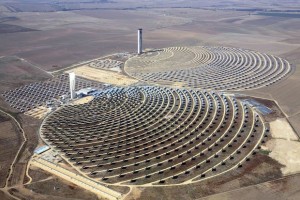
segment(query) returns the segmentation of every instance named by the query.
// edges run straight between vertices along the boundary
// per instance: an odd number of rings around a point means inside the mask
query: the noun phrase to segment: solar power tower
[[[140,29],[142,28],[138,29],[138,54],[142,54],[142,29]]]
[[[73,72],[69,73],[70,87],[70,91],[71,99],[74,99],[76,97],[75,88],[75,74],[76,73]]]

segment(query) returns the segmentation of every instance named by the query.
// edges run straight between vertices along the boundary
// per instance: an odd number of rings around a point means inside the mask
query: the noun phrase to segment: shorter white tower
[[[75,74],[76,73],[72,72],[70,73],[69,74],[70,88],[71,99],[74,99],[76,97],[75,88]]]
[[[142,54],[142,29],[140,29],[142,28],[138,29],[138,54]]]

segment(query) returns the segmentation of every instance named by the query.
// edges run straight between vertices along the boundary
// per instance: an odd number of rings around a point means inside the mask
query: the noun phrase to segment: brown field
[[[300,122],[299,124],[300,118],[300,114],[297,114],[288,118],[289,120],[289,121],[297,133],[300,138],[299,129],[300,131]]]
[[[0,114],[0,162],[0,166],[1,170],[0,171],[0,175],[1,179],[0,180],[0,187],[4,187],[6,181],[6,177],[8,176],[10,166],[18,149],[18,147],[21,143],[21,137],[18,135],[20,134],[16,129],[14,123],[8,118],[3,116],[3,114]]]
[[[21,27],[21,26],[6,24],[1,24],[0,27],[0,32],[1,34],[6,33],[24,32],[26,32],[35,31],[35,30],[27,28]]]
[[[262,199],[271,200],[280,200],[284,199],[289,200],[294,200],[299,199],[300,192],[299,191],[299,187],[296,186],[299,185],[299,181],[300,175],[298,174],[296,175],[289,176],[278,180],[271,181],[264,183],[235,190],[214,195],[208,196],[210,197],[201,198],[201,200],[224,200],[222,199],[239,200],[242,196],[244,200]]]
[[[1,188],[5,186],[7,180],[7,187],[16,186],[22,186],[24,182],[28,180],[25,174],[28,162],[38,142],[38,136],[36,132],[39,126],[40,121],[35,120],[31,117],[24,115],[12,112],[2,100],[0,102],[1,107],[6,106],[4,111],[12,115],[21,125],[26,137],[27,141],[20,150],[18,154],[17,153],[21,145],[24,141],[23,135],[16,123],[12,118],[8,117],[3,118],[4,114],[1,114],[1,123],[0,130],[1,144],[0,148],[1,156],[0,155],[1,163]],[[9,169],[11,165],[12,165],[12,172],[9,178],[8,177]],[[16,158],[14,165],[12,163],[15,158]],[[3,190],[7,191],[7,188],[3,189]]]
[[[245,94],[275,100],[285,116],[293,127],[295,132],[300,136],[300,38],[299,17],[292,17],[284,12],[280,12],[278,16],[270,16],[259,14],[257,8],[266,9],[274,9],[286,11],[297,10],[299,15],[300,3],[296,0],[290,0],[283,3],[273,0],[266,2],[257,0],[244,2],[234,1],[187,1],[183,3],[179,1],[142,1],[137,4],[135,0],[130,0],[114,3],[104,3],[85,0],[77,1],[62,0],[59,4],[43,0],[38,3],[33,0],[24,2],[17,0],[11,2],[0,0],[0,92],[12,89],[28,83],[45,80],[51,77],[46,71],[54,71],[84,61],[119,52],[134,52],[136,48],[136,29],[142,27],[144,31],[144,48],[160,48],[172,46],[207,45],[238,47],[254,50],[282,57],[288,60],[294,68],[293,73],[288,77],[274,85],[256,90],[243,92]],[[299,175],[289,176],[279,180],[263,183],[270,180],[281,178],[281,164],[259,152],[256,158],[252,160],[237,172],[227,174],[214,180],[180,187],[150,188],[135,188],[126,199],[203,199],[207,200],[230,199],[264,199],[299,199],[299,187],[300,179]],[[54,199],[58,200],[75,199],[97,199],[94,195],[56,178],[41,181],[49,176],[39,172],[31,172],[33,182],[25,187],[22,185],[29,180],[25,173],[28,160],[39,141],[37,130],[41,122],[25,115],[13,113],[17,120],[21,122],[28,140],[18,157],[9,185],[16,187],[10,191],[21,199]],[[4,177],[22,141],[21,135],[17,133],[10,121],[0,116],[0,178]],[[11,111],[7,104],[3,103],[0,96],[0,108]],[[1,190],[0,199],[11,200]],[[58,195],[53,195],[54,186],[61,187],[56,191]],[[2,187],[6,180],[1,178],[0,183]]]
[[[34,66],[26,61],[14,56],[3,56],[5,57],[0,57],[0,90],[1,94],[4,91],[18,87],[22,85],[44,80],[51,77],[50,75]]]
[[[21,114],[20,116],[19,114],[17,119],[21,122],[23,130],[24,130],[27,141],[23,147],[23,149],[21,149],[20,154],[18,154],[16,162],[13,168],[13,172],[8,182],[8,186],[18,185],[22,185],[28,179],[25,175],[26,167],[27,169],[27,164],[33,152],[37,145],[38,141],[38,136],[36,132],[40,124],[40,121],[36,120],[31,117]],[[21,133],[18,135],[21,137],[22,143],[24,140]]]
[[[107,83],[119,86],[127,86],[138,82],[138,80],[134,79],[118,73],[106,70],[101,70],[86,66],[81,66],[76,68],[75,68],[68,71],[66,72],[74,72],[76,75],[77,76],[81,77],[100,82]]]
[[[58,178],[54,177],[55,178],[38,181],[25,186],[25,188],[21,187],[12,189],[11,192],[13,195],[18,197],[22,199],[43,200],[56,200],[54,199],[63,200],[71,199],[78,200],[96,200],[98,199],[96,195],[78,187],[78,186],[71,184],[68,183]]]
[[[14,198],[10,197],[6,194],[4,192],[0,191],[0,196],[1,200],[14,200]]]

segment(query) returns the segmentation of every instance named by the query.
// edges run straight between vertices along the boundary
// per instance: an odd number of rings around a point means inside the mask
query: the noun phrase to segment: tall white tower
[[[76,73],[72,72],[70,73],[69,74],[70,88],[71,99],[74,99],[76,97],[75,88],[75,74]]]
[[[142,54],[142,29],[140,29],[142,28],[138,29],[138,39],[137,37],[138,41],[138,54]]]

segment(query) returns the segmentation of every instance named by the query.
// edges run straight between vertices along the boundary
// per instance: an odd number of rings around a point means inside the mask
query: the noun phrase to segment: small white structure
[[[90,95],[91,93],[96,91],[96,89],[94,88],[88,87],[90,88],[86,88],[80,89],[80,90],[76,92],[76,96],[77,96],[81,97]]]
[[[40,147],[39,147],[34,150],[35,155],[36,154],[40,154],[50,149],[50,147],[45,145]]]
[[[68,98],[68,95],[62,95],[61,98],[61,100],[64,100]]]
[[[70,93],[71,99],[74,99],[76,97],[75,88],[75,74],[76,73],[73,72],[69,73],[70,87]]]
[[[142,54],[142,29],[140,29],[142,28],[138,29],[138,54]]]

